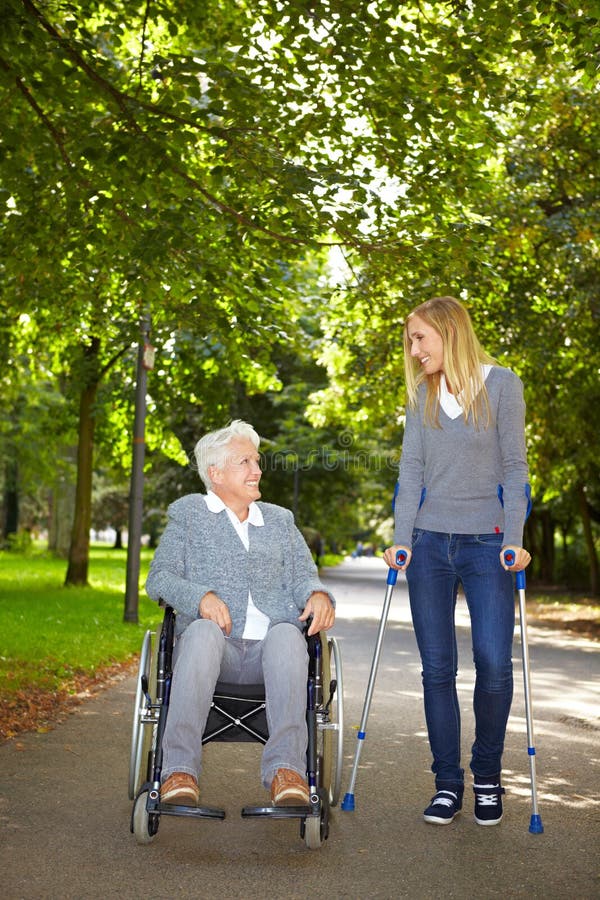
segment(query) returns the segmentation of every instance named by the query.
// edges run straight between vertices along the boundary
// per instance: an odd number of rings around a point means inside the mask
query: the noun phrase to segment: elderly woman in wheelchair
[[[203,738],[218,681],[234,685],[263,684],[268,732],[262,756],[261,777],[265,789],[270,790],[272,807],[309,807],[312,787],[306,781],[310,723],[307,718],[308,641],[331,628],[335,617],[333,597],[322,586],[308,547],[287,509],[259,501],[261,475],[258,434],[249,424],[236,420],[227,427],[201,437],[195,448],[197,466],[208,493],[186,495],[169,506],[168,522],[152,561],[146,585],[149,596],[176,611],[168,708],[160,750],[161,764],[159,805],[198,806]]]

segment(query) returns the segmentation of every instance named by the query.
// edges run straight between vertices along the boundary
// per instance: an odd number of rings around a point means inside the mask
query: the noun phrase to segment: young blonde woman
[[[470,614],[476,677],[474,695],[475,734],[470,765],[474,777],[475,819],[479,825],[497,825],[502,817],[501,761],[513,690],[512,645],[515,621],[512,573],[523,569],[530,563],[530,555],[522,546],[529,491],[524,428],[525,409],[522,382],[512,371],[497,364],[480,346],[466,309],[453,297],[435,297],[416,307],[406,319],[404,339],[408,402],[396,501],[394,545],[383,554],[388,566],[406,571],[414,629],[421,657],[425,712],[435,778],[435,793],[423,816],[428,824],[449,825],[463,805],[464,775],[461,760],[460,709],[456,690],[457,650],[454,615],[458,588],[462,587]],[[397,566],[395,556],[400,548],[406,552],[405,564]],[[508,567],[503,555],[510,548],[515,558]]]

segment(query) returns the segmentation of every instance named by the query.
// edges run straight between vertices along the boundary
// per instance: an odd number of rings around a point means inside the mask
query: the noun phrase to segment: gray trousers
[[[264,684],[269,738],[262,753],[261,776],[263,785],[268,789],[278,768],[292,769],[305,778],[308,735],[306,721],[308,654],[305,636],[294,624],[280,623],[271,627],[264,639],[260,641],[226,638],[218,625],[210,620],[198,619],[189,625],[175,644],[173,674],[168,716],[163,741],[162,781],[175,772],[184,772],[199,778],[201,770],[202,738],[217,680],[238,684]]]

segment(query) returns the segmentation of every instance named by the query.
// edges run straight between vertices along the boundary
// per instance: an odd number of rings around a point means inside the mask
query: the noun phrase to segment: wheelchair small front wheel
[[[313,816],[306,819],[304,825],[304,836],[306,847],[309,849],[320,849],[322,842],[322,830],[320,817]]]
[[[329,831],[329,811],[328,792],[324,789],[320,789],[318,793],[320,798],[319,815],[309,815],[302,819],[300,825],[300,834],[308,849],[319,849],[328,837]]]
[[[303,821],[301,827],[301,835],[304,839],[306,847],[312,850],[319,849],[328,835],[327,834],[328,829],[326,816],[323,808],[319,816],[307,816]]]
[[[155,814],[149,814],[146,807],[147,801],[147,790],[138,795],[135,801],[132,817],[132,829],[137,843],[141,845],[146,845],[151,843],[158,830],[159,816]]]

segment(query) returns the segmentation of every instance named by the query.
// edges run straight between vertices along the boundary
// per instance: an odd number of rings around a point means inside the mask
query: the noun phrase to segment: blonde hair
[[[404,366],[409,408],[416,409],[419,386],[425,381],[427,390],[424,417],[425,423],[439,428],[439,392],[441,371],[428,375],[424,372],[419,360],[411,356],[411,346],[408,331],[412,317],[417,316],[438,332],[443,342],[443,370],[448,383],[461,403],[465,422],[472,416],[474,426],[488,428],[491,422],[491,414],[488,396],[482,371],[482,364],[494,364],[495,360],[485,352],[475,334],[469,314],[459,301],[449,296],[430,298],[412,310],[406,319],[404,331]]]

